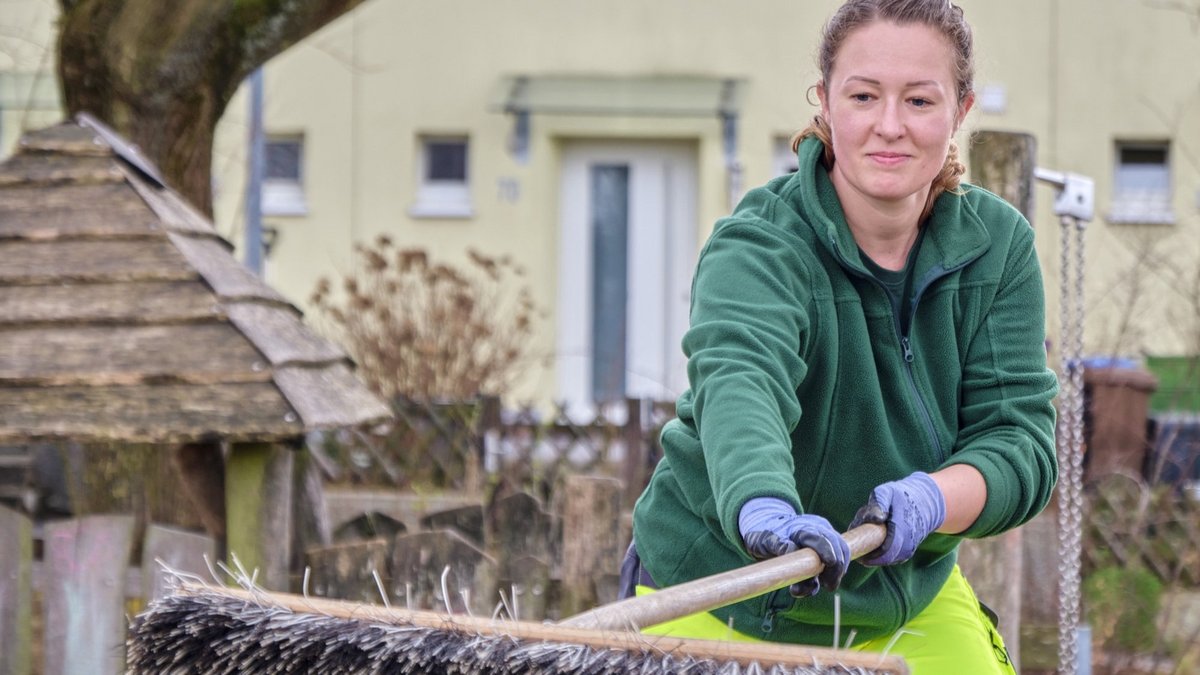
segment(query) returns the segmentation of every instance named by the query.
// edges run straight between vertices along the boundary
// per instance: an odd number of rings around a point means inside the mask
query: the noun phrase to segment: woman
[[[960,539],[995,535],[1031,519],[1046,505],[1056,479],[1053,437],[1055,380],[1045,363],[1043,292],[1031,227],[1019,213],[994,195],[958,181],[963,172],[952,138],[974,102],[972,38],[961,11],[945,0],[848,0],[827,23],[819,53],[818,116],[794,142],[800,169],[749,193],[732,215],[719,221],[700,255],[694,282],[690,328],[684,339],[691,388],[678,399],[677,416],[662,432],[664,456],[634,512],[634,542],[623,576],[639,582],[640,592],[727,570],[803,547],[814,548],[826,567],[817,579],[722,609],[654,627],[649,633],[833,645],[834,591],[840,596],[840,645],[852,640],[857,648],[900,653],[917,674],[1013,672],[999,636],[955,564]],[[863,522],[887,524],[885,544],[852,567],[841,532]]]

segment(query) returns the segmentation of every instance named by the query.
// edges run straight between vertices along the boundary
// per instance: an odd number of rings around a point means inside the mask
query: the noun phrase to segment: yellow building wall
[[[44,0],[0,0],[0,159],[11,155],[23,131],[48,126],[60,120],[58,85],[54,73],[53,47],[58,4]]]
[[[536,350],[554,350],[559,148],[566,138],[681,139],[696,144],[698,159],[700,240],[729,208],[720,126],[716,118],[584,117],[533,115],[529,163],[517,164],[505,149],[512,119],[491,109],[501,78],[514,75],[700,75],[745,81],[740,111],[738,156],[746,189],[771,177],[775,138],[791,136],[815,111],[806,101],[807,89],[817,78],[813,61],[819,27],[838,2],[766,0],[723,2],[619,0],[597,3],[556,0],[401,2],[372,0],[266,67],[267,131],[306,135],[305,185],[311,210],[306,218],[267,218],[281,232],[268,263],[268,280],[302,305],[318,277],[351,269],[351,244],[387,232],[401,243],[425,247],[442,259],[461,259],[468,245],[493,254],[511,254],[529,269],[538,304],[551,311]],[[1184,14],[1126,0],[964,0],[960,3],[976,30],[979,87],[1002,86],[1007,96],[1003,113],[973,111],[959,139],[964,148],[971,129],[1022,130],[1038,137],[1040,166],[1092,176],[1096,182],[1097,220],[1088,228],[1088,351],[1194,353],[1195,317],[1161,264],[1137,268],[1138,251],[1153,243],[1182,271],[1193,271],[1200,256],[1197,203],[1200,144],[1200,70],[1200,35]],[[1103,221],[1112,187],[1116,140],[1161,140],[1172,138],[1176,225],[1163,226],[1109,225]],[[412,219],[419,134],[468,134],[473,215],[472,219]],[[217,223],[240,244],[246,103],[239,97],[223,120],[219,139]],[[1058,332],[1059,226],[1051,210],[1054,191],[1041,187],[1035,224],[1046,279],[1051,342]],[[545,372],[524,391],[544,391],[554,377]],[[1134,314],[1133,331],[1121,326]]]
[[[402,244],[426,247],[438,258],[461,259],[469,245],[491,254],[510,254],[526,267],[539,304],[550,311],[535,349],[553,351],[558,233],[559,156],[564,142],[574,139],[675,139],[694,145],[698,162],[698,245],[730,204],[720,125],[714,118],[533,116],[529,163],[519,165],[505,149],[512,119],[491,109],[504,76],[557,74],[619,76],[690,75],[740,79],[744,84],[738,128],[743,188],[771,178],[776,139],[790,136],[812,116],[806,90],[817,78],[813,62],[819,28],[838,0],[608,0],[439,0],[435,2],[370,1],[271,62],[266,71],[266,125],[268,132],[303,134],[305,141],[304,181],[309,209],[306,217],[267,217],[279,234],[267,263],[267,280],[303,307],[318,278],[352,270],[352,245],[386,232]],[[1007,96],[1002,114],[975,109],[960,136],[961,144],[978,128],[1023,131],[1038,138],[1040,166],[1089,175],[1096,180],[1097,219],[1087,229],[1087,351],[1128,355],[1200,353],[1196,280],[1200,249],[1200,81],[1200,36],[1195,11],[1135,0],[960,0],[977,36],[977,87],[1002,86]],[[53,60],[57,3],[52,0],[0,0],[0,157],[9,153],[21,133],[59,120]],[[1108,224],[1105,219],[1113,188],[1116,141],[1171,140],[1174,225]],[[420,220],[409,215],[415,196],[419,134],[468,134],[473,218]],[[241,247],[247,105],[244,92],[232,103],[219,128],[214,160],[217,226]],[[1046,280],[1051,344],[1058,333],[1059,227],[1051,209],[1054,193],[1040,186],[1035,226]],[[524,391],[544,393],[554,377],[543,372]]]

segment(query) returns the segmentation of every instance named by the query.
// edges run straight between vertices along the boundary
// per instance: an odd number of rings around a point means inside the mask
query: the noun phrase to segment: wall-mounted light
[[[521,165],[527,164],[529,159],[530,145],[530,112],[528,106],[524,104],[526,90],[528,86],[528,77],[523,76],[513,79],[505,111],[513,116],[513,126],[508,141],[509,151],[515,161]]]
[[[261,239],[264,258],[270,256],[272,250],[278,239],[279,234],[279,230],[277,226],[270,224],[264,224],[262,227],[262,234]]]

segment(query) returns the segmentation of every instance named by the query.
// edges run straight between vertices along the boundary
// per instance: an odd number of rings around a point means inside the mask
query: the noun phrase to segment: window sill
[[[474,212],[471,204],[440,204],[418,203],[409,208],[408,214],[413,218],[430,219],[465,219],[474,217]]]
[[[298,205],[264,205],[262,208],[262,215],[270,217],[304,217],[310,215],[306,204],[300,204]]]
[[[1112,224],[1151,225],[1176,225],[1175,215],[1171,212],[1136,212],[1113,210],[1108,213],[1106,220]]]

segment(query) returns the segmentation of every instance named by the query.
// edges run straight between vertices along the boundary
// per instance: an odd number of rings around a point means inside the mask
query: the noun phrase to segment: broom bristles
[[[501,622],[416,612],[281,594],[189,585],[151,604],[131,625],[127,648],[128,673],[135,675],[154,673],[374,673],[472,675],[640,674],[649,675],[867,675],[908,673],[902,661],[893,657],[804,647],[659,638],[633,633],[606,634],[525,622]],[[769,655],[792,651],[790,661],[778,662]],[[756,652],[765,659],[746,658]]]

